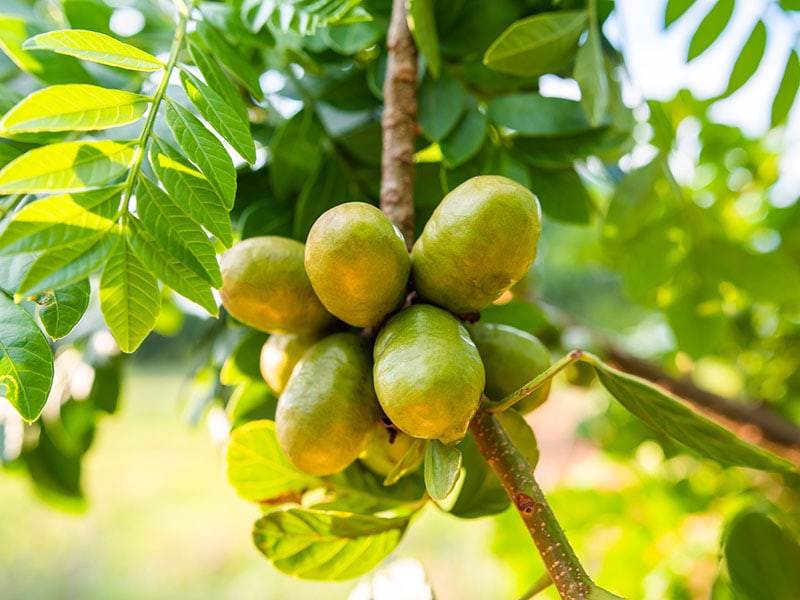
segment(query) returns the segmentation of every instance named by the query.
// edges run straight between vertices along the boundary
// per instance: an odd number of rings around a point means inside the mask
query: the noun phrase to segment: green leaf
[[[725,466],[742,466],[781,473],[796,474],[796,470],[791,463],[768,452],[745,442],[728,430],[694,412],[678,400],[646,381],[614,369],[595,358],[591,362],[600,381],[613,397],[629,411],[657,432],[684,444],[703,456],[714,460]]]
[[[192,114],[179,104],[169,101],[166,110],[166,120],[179,145],[189,158],[203,173],[222,199],[226,208],[231,209],[235,200],[236,186],[236,172],[230,157],[221,142]]]
[[[516,21],[505,30],[492,44],[485,53],[483,60],[484,64],[493,69],[504,73],[525,77],[534,77],[549,73],[555,73],[566,67],[574,57],[580,36],[585,28],[587,15],[585,11],[559,11],[542,13]]]
[[[53,359],[49,343],[25,308],[16,304],[0,290],[0,397],[5,397],[16,409],[25,420],[32,421],[38,417],[47,400],[53,379]]]
[[[173,147],[159,138],[154,138],[150,146],[149,161],[158,178],[174,202],[197,222],[218,238],[225,247],[230,247],[233,241],[233,236],[230,218],[224,201],[203,174],[198,171]]]
[[[88,308],[91,290],[88,279],[84,279],[73,284],[53,290],[37,301],[39,305],[39,317],[45,330],[51,338],[55,340],[66,336],[77,324]]]
[[[525,93],[502,96],[491,100],[487,104],[487,114],[490,120],[501,126],[514,130],[519,136],[532,137],[544,137],[568,135],[587,131],[591,127],[579,102],[562,98],[546,97],[536,93]]]
[[[557,169],[530,167],[531,182],[529,187],[539,198],[543,212],[552,218],[566,223],[585,224],[590,222],[593,203],[581,179],[572,167]]]
[[[77,131],[105,129],[134,122],[144,114],[150,104],[150,99],[138,94],[86,84],[65,84],[52,86],[32,93],[10,110],[6,114],[0,122],[0,131],[11,134],[52,131]]]
[[[195,65],[199,70],[208,86],[224,99],[229,108],[236,112],[240,120],[245,123],[249,123],[248,110],[235,85],[218,64],[203,48],[194,43],[189,43],[188,46],[191,57]]]
[[[217,316],[219,310],[208,283],[191,269],[173,255],[157,240],[150,235],[137,219],[129,218],[128,223],[130,234],[129,240],[133,249],[145,265],[163,282],[179,294],[203,307],[213,316]]]
[[[797,568],[800,563],[800,545],[790,532],[780,527],[766,515],[755,511],[748,511],[735,518],[727,534],[724,550],[731,582],[736,598],[742,600],[794,600],[800,597],[800,573]]]
[[[106,323],[123,352],[134,352],[154,327],[159,310],[161,297],[158,282],[146,265],[138,258],[129,245],[127,240],[123,238],[116,246],[106,263],[101,276],[99,293],[101,310]]]
[[[267,334],[254,330],[248,330],[236,345],[223,364],[219,376],[220,382],[224,385],[235,385],[252,380],[261,380],[260,361],[261,350],[268,337]]]
[[[795,11],[800,11],[800,0],[779,0],[780,5],[784,10]]]
[[[444,165],[449,168],[453,168],[462,164],[477,154],[483,145],[487,135],[487,120],[485,115],[480,111],[476,102],[470,98],[466,111],[458,124],[440,143],[440,149],[442,153]]]
[[[207,235],[195,221],[191,219],[171,197],[145,176],[140,174],[136,185],[137,208],[142,225],[158,241],[177,259],[214,287],[218,288],[222,287],[222,278],[214,249]]]
[[[203,21],[197,23],[196,29],[189,37],[192,42],[203,47],[225,67],[257,100],[262,101],[264,97],[260,84],[260,73],[254,66],[250,58],[241,55],[236,48],[230,45],[218,31]]]
[[[466,94],[462,85],[445,69],[437,80],[431,75],[426,75],[422,81],[418,93],[418,111],[417,120],[426,137],[433,141],[439,141],[454,128],[462,114],[465,106]]]
[[[794,102],[800,85],[800,59],[796,50],[792,49],[789,54],[780,84],[772,105],[771,114],[771,127],[774,127],[784,122],[789,113]]]
[[[133,162],[135,142],[104,141],[74,141],[57,143],[32,149],[7,165],[0,171],[0,194],[78,191],[101,185],[125,173]]]
[[[506,434],[513,443],[514,447],[522,454],[530,465],[535,468],[538,463],[539,457],[538,443],[530,426],[526,421],[523,415],[514,410],[507,410],[496,415]]]
[[[664,28],[666,29],[686,13],[694,4],[696,0],[667,0],[664,16]]]
[[[434,0],[408,0],[408,12],[409,26],[416,46],[426,63],[434,78],[438,78],[441,70],[441,60],[438,35],[436,27],[435,16],[433,8]]]
[[[155,57],[148,53],[105,34],[86,30],[58,30],[37,35],[28,40],[22,45],[25,50],[48,50],[93,62],[135,71],[155,71],[163,69],[164,65]]]
[[[182,70],[180,75],[182,84],[187,95],[199,112],[205,119],[248,163],[253,164],[256,160],[256,150],[249,126],[249,121],[242,121],[236,109],[228,104],[226,99],[221,96],[190,73]]]
[[[427,440],[419,439],[415,439],[407,451],[393,467],[384,479],[383,486],[390,486],[394,485],[402,478],[406,475],[417,469],[423,460],[429,443]]]
[[[269,174],[272,189],[278,200],[295,199],[308,180],[317,170],[322,152],[320,141],[326,133],[311,109],[303,109],[282,124],[275,133],[270,147],[271,155]]]
[[[608,113],[610,100],[608,75],[606,69],[606,62],[603,55],[601,35],[596,20],[592,19],[585,42],[577,51],[573,73],[573,77],[579,84],[581,91],[581,104],[588,118],[589,125],[596,126],[604,121]]]
[[[548,137],[526,137],[518,136],[513,138],[511,146],[512,154],[519,159],[531,165],[547,168],[556,169],[568,167],[576,160],[584,159],[588,156],[601,153],[605,150],[618,144],[619,140],[616,134],[612,135],[608,127],[599,127],[572,134]],[[628,139],[628,135],[621,135],[622,138]]]
[[[305,579],[342,580],[354,578],[368,572],[386,557],[398,544],[409,522],[409,517],[387,518],[341,511],[329,511],[298,507],[292,507],[268,513],[255,523],[253,536],[256,547],[282,572]]]
[[[274,502],[289,498],[310,488],[319,487],[320,482],[318,478],[305,474],[292,465],[281,449],[276,438],[274,422],[269,420],[258,420],[243,425],[232,432],[226,452],[226,470],[228,481],[239,495],[249,501],[260,503]]]
[[[734,0],[719,0],[713,4],[711,9],[698,26],[690,42],[686,61],[690,61],[704,53],[718,38],[729,22],[733,13],[734,5]]]
[[[459,518],[469,519],[501,513],[510,505],[510,499],[497,476],[480,453],[471,435],[467,435],[463,441],[457,445],[463,456],[462,464],[464,468],[463,482],[460,488],[457,500],[448,512]]]
[[[295,239],[304,240],[317,218],[328,209],[341,203],[346,199],[351,198],[351,187],[343,164],[338,155],[333,155],[321,164],[318,171],[303,189],[295,207],[292,232]]]
[[[376,44],[386,31],[375,21],[359,21],[351,23],[331,25],[321,30],[320,34],[326,45],[335,51],[346,56],[351,56]]]
[[[715,266],[717,277],[730,282],[749,293],[755,298],[764,299],[780,304],[800,301],[800,269],[796,262],[778,252],[760,254],[749,251],[739,244],[721,240],[710,240],[703,251],[710,262]]]
[[[114,224],[114,218],[119,208],[121,185],[79,193],[55,195],[31,203],[22,208],[0,234],[0,254],[9,254],[25,252],[51,250],[70,245],[83,239],[109,230]]]
[[[454,489],[461,473],[462,454],[458,449],[447,445],[438,440],[434,440],[429,443],[424,462],[424,476],[426,488],[431,498],[438,502],[443,501]]]
[[[236,386],[226,406],[226,412],[233,429],[237,429],[249,422],[259,419],[267,419],[274,420],[277,403],[277,399],[273,392],[263,380],[249,380]]]
[[[767,31],[766,26],[761,19],[755,25],[750,35],[744,45],[735,63],[726,89],[722,96],[727,96],[734,93],[744,85],[756,72],[762,60],[766,48],[767,38]]]

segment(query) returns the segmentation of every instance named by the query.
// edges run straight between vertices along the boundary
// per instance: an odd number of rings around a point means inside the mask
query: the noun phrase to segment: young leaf
[[[153,182],[145,176],[140,174],[136,185],[137,208],[142,226],[176,258],[211,285],[217,288],[222,287],[222,279],[214,249],[207,235],[170,197]]]
[[[780,85],[772,105],[771,114],[771,128],[780,124],[786,119],[795,100],[800,84],[800,59],[796,50],[792,49],[789,54]]]
[[[480,111],[476,102],[467,102],[473,106],[468,107],[462,118],[455,128],[439,143],[443,158],[443,164],[448,168],[457,167],[476,155],[480,150],[486,138],[487,128],[486,116]]]
[[[86,30],[59,30],[36,35],[25,42],[22,47],[27,50],[48,50],[93,62],[135,71],[156,71],[164,68],[163,64],[155,57],[148,53],[105,34]]]
[[[534,77],[548,73],[558,72],[569,64],[575,54],[580,36],[585,28],[587,15],[585,11],[558,11],[539,14],[516,21],[505,30],[492,44],[485,53],[483,61],[488,67],[501,72],[522,77]]]
[[[502,96],[491,100],[487,103],[487,114],[490,120],[501,126],[514,130],[518,136],[533,137],[543,137],[567,135],[583,132],[591,129],[579,102],[562,98],[541,96],[537,93],[523,93]]]
[[[119,208],[119,200],[122,186],[115,186],[81,193],[54,195],[31,203],[22,208],[0,234],[0,254],[9,254],[25,252],[51,250],[65,246],[109,229],[114,223],[114,218]]]
[[[173,201],[197,222],[218,238],[225,247],[230,247],[233,241],[231,222],[224,202],[205,176],[198,171],[169,144],[158,138],[154,138],[150,144],[149,160],[154,171]]]
[[[462,454],[458,449],[447,445],[438,440],[434,440],[429,443],[424,462],[424,476],[426,488],[431,498],[438,502],[443,500],[453,491],[461,473]]]
[[[690,42],[686,61],[690,61],[697,57],[707,50],[717,39],[729,22],[733,13],[734,5],[734,0],[720,0],[713,4],[711,9],[698,26]]]
[[[88,279],[84,279],[73,284],[56,289],[46,294],[44,298],[37,300],[39,307],[38,314],[43,326],[50,337],[55,340],[64,337],[74,328],[85,312],[89,303],[91,289]]]
[[[269,420],[260,420],[245,424],[233,431],[226,452],[226,471],[228,480],[239,495],[249,501],[263,503],[297,494],[309,488],[318,487],[321,483],[319,479],[301,472],[290,463],[281,449],[276,438],[274,422]]]
[[[725,96],[732,94],[740,88],[754,75],[762,60],[766,48],[767,36],[767,31],[766,26],[761,19],[755,25],[748,39],[745,43],[734,65],[726,91],[722,94]]]
[[[249,121],[242,121],[235,109],[229,105],[225,99],[190,73],[182,70],[180,74],[182,83],[187,95],[202,116],[248,163],[253,164],[256,159],[256,150],[249,126]]]
[[[694,4],[696,0],[667,0],[664,17],[664,28],[666,29],[686,13]]]
[[[595,18],[590,23],[586,40],[579,48],[576,55],[573,77],[579,84],[581,91],[581,104],[592,126],[596,126],[603,122],[608,112],[610,99],[609,94],[609,83],[606,68],[606,62],[603,55],[601,35]]]
[[[463,456],[462,463],[464,467],[464,480],[455,503],[448,511],[456,517],[467,519],[500,513],[510,505],[510,499],[497,476],[480,453],[471,435],[467,435],[463,441],[457,445]]]
[[[408,4],[408,14],[410,27],[415,43],[434,78],[438,78],[441,67],[441,61],[438,37],[433,6],[435,0],[410,0]]]
[[[264,97],[259,78],[260,72],[254,68],[250,60],[246,59],[233,47],[227,41],[216,29],[202,21],[197,23],[196,30],[189,36],[192,42],[205,48],[213,56],[223,64],[226,68],[257,100],[262,101]]]
[[[418,102],[419,106],[417,120],[426,137],[432,141],[439,141],[455,127],[464,111],[466,96],[463,86],[445,69],[438,80],[429,75],[423,79],[418,92]]]
[[[403,477],[408,474],[413,470],[419,467],[420,463],[424,460],[424,456],[427,450],[428,441],[421,439],[415,439],[407,451],[393,467],[384,479],[383,486],[391,486],[397,483]]]
[[[150,99],[134,93],[85,84],[67,84],[53,86],[34,92],[6,113],[0,122],[0,131],[10,134],[36,132],[97,130],[122,125],[136,121],[145,113],[150,103]]]
[[[247,107],[239,94],[235,85],[218,65],[214,58],[208,55],[206,51],[195,43],[188,43],[189,51],[193,61],[205,80],[206,84],[220,96],[224,98],[228,107],[234,111],[242,122],[249,123]]]
[[[387,518],[341,511],[329,511],[300,507],[292,507],[268,513],[255,523],[253,536],[256,547],[281,571],[299,578],[325,580],[344,580],[359,576],[369,571],[385,558],[399,542],[409,522],[409,517]]]
[[[791,463],[768,452],[743,441],[730,431],[694,412],[679,401],[646,381],[609,367],[597,359],[591,359],[591,363],[604,387],[629,411],[659,433],[682,443],[704,456],[727,466],[742,466],[781,473],[796,474],[795,468]]]
[[[191,269],[173,255],[157,240],[150,235],[137,219],[131,218],[128,222],[130,234],[129,240],[133,249],[143,262],[163,282],[178,293],[201,306],[213,316],[217,316],[219,310],[208,283]]]
[[[222,199],[228,209],[232,208],[235,199],[236,187],[236,172],[230,157],[221,142],[192,114],[182,106],[173,102],[167,102],[166,115],[167,122],[174,135],[176,140],[191,161],[198,166]]]
[[[25,308],[16,304],[2,292],[0,292],[0,397],[5,397],[16,409],[25,420],[32,421],[38,417],[47,400],[53,379],[53,359],[49,343]]]
[[[151,272],[133,252],[127,240],[123,238],[116,246],[106,263],[101,276],[99,293],[101,310],[107,325],[123,352],[129,353],[136,350],[152,329],[158,315],[161,297],[157,281]]]
[[[74,141],[57,143],[32,149],[7,165],[0,172],[0,194],[80,191],[103,184],[125,173],[133,161],[135,142],[104,141]]]

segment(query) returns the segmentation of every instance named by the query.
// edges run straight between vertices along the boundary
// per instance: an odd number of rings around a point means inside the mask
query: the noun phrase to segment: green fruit
[[[534,261],[541,230],[541,214],[538,201],[532,192],[510,179],[499,176],[479,176],[468,180],[451,191],[436,208],[412,250],[412,276],[414,287],[421,297],[456,314],[477,312],[496,299],[524,275]]]
[[[374,383],[379,402],[389,419],[401,430],[414,437],[429,439],[439,439],[446,443],[455,443],[464,437],[470,421],[478,408],[485,381],[484,369],[477,349],[463,325],[448,312],[430,305],[418,304],[405,309],[388,320],[377,336],[374,347]]]
[[[276,394],[280,394],[285,387],[295,366],[310,347],[320,339],[318,336],[302,336],[282,334],[272,334],[262,346],[259,365],[261,374],[265,381]]]
[[[363,453],[359,458],[363,464],[376,474],[384,476],[388,475],[411,447],[416,439],[403,432],[393,429],[387,429],[383,424],[378,423]],[[409,471],[413,471],[422,464],[425,453],[421,453],[416,465],[410,465]]]
[[[406,289],[410,271],[410,259],[402,235],[378,208],[362,202],[350,202],[332,208],[320,216],[310,230],[305,247],[305,267],[312,285],[322,304],[335,316],[353,326],[370,327],[380,325],[387,315],[400,308],[406,297]]]
[[[354,333],[337,333],[324,338],[309,349],[298,364],[278,401],[275,418],[275,427],[278,441],[285,454],[298,469],[315,476],[330,475],[341,471],[354,462],[364,449],[378,419],[378,406],[372,382],[370,351],[366,344]]]
[[[303,265],[304,245],[296,240],[275,236],[264,236],[246,239],[234,245],[222,255],[220,263],[223,280],[221,291],[222,303],[232,316],[249,326],[267,333],[308,334],[320,331],[334,324],[335,320],[320,302],[311,286]]]
[[[469,332],[478,349],[485,368],[486,376],[485,395],[492,400],[498,401],[520,388],[549,367],[550,363],[549,352],[538,338],[528,333],[509,326],[479,322],[468,326]],[[544,385],[513,406],[518,412],[525,414],[540,406],[547,398],[552,382],[548,380]]]

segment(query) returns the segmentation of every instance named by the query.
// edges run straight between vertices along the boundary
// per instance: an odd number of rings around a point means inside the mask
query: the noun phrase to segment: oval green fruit
[[[278,441],[285,454],[298,469],[315,476],[330,475],[341,471],[355,461],[364,449],[378,419],[378,406],[372,382],[372,364],[369,347],[354,333],[337,333],[320,340],[309,349],[298,364],[278,401],[275,418],[275,428]]]
[[[387,476],[404,456],[416,439],[401,431],[393,429],[387,429],[382,423],[378,423],[373,433],[370,437],[366,447],[359,459],[372,471],[378,475]],[[420,453],[419,458],[415,465],[409,465],[409,472],[416,470],[423,463],[424,453]]]
[[[421,297],[456,314],[477,312],[496,299],[523,276],[534,262],[541,230],[541,213],[538,200],[531,191],[512,180],[501,176],[478,176],[468,180],[448,193],[434,211],[412,249],[412,276],[414,288]]]
[[[322,304],[334,315],[348,324],[359,327],[370,327],[380,325],[388,315],[401,307],[406,297],[406,291],[410,270],[410,258],[401,234],[378,208],[362,202],[350,202],[333,207],[319,217],[310,230],[305,246],[305,267],[312,285]]]
[[[550,366],[550,358],[548,350],[538,338],[528,333],[510,326],[478,322],[468,326],[469,333],[477,347],[484,365],[486,375],[485,394],[490,400],[498,401],[522,387]],[[544,385],[512,407],[522,414],[526,414],[541,405],[547,398],[552,382],[548,380]]]
[[[277,236],[263,236],[246,239],[236,244],[223,254],[220,261],[223,283],[221,290],[222,303],[231,315],[245,324],[267,333],[308,334],[320,331],[333,325],[336,321],[320,302],[313,289],[304,268],[304,245],[296,240]]]
[[[272,334],[262,346],[259,363],[261,374],[265,381],[276,394],[280,394],[286,386],[294,368],[309,348],[320,339],[319,336],[311,335],[302,336],[285,334]]]
[[[470,421],[478,408],[485,381],[484,369],[477,349],[463,325],[449,313],[432,305],[419,304],[408,307],[390,318],[378,334],[374,347],[374,380],[376,393],[383,410],[396,427],[415,438],[439,439],[446,443],[455,443],[464,437]]]

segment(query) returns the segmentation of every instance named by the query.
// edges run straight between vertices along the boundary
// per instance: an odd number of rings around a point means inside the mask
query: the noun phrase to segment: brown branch
[[[408,27],[405,0],[393,0],[391,20],[387,36],[388,57],[384,90],[384,110],[382,120],[383,139],[382,150],[382,172],[380,194],[380,208],[401,231],[410,250],[413,243],[414,231],[414,216],[413,193],[415,177],[415,166],[413,162],[417,107],[416,94],[417,66],[416,49]]]

